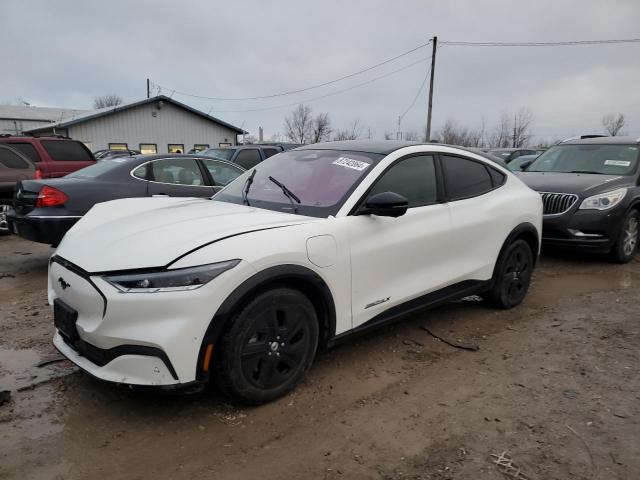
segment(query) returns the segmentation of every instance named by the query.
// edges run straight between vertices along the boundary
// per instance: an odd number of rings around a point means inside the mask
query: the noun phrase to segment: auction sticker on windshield
[[[611,166],[615,166],[628,167],[632,164],[631,163],[630,161],[612,160],[605,160],[604,165]]]
[[[346,157],[340,157],[334,161],[333,164],[356,170],[361,171],[365,170],[369,165],[368,163],[360,161]]]

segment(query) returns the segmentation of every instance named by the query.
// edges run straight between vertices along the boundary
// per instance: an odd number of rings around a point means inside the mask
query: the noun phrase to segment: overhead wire
[[[299,89],[276,93],[265,95],[246,97],[216,97],[194,94],[173,89],[154,83],[159,87],[166,90],[172,90],[177,94],[190,97],[204,99],[220,101],[236,101],[257,100],[266,99],[290,95],[300,93],[330,85],[341,81],[350,78],[357,76],[375,69],[401,58],[429,45],[433,40],[417,46],[400,54],[363,69],[337,78],[332,80]]]

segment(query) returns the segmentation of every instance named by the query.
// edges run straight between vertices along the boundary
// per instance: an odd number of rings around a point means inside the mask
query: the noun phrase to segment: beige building
[[[103,149],[133,149],[148,153],[185,153],[193,149],[199,150],[211,147],[237,145],[237,134],[242,134],[243,130],[166,96],[161,95],[140,101],[82,113],[51,123],[27,130],[31,134],[59,134],[84,142],[90,150],[95,151]]]

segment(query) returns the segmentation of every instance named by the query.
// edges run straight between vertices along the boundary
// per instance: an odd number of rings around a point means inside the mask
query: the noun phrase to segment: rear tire
[[[8,200],[2,199],[0,202],[0,235],[9,235],[10,231],[6,217],[7,212],[12,208],[12,202]]]
[[[622,222],[621,230],[616,243],[612,248],[610,252],[610,257],[612,261],[623,264],[631,261],[638,249],[638,244],[640,240],[640,213],[636,210],[631,210],[624,218]]]
[[[497,308],[506,309],[512,308],[520,304],[524,299],[530,285],[534,264],[534,256],[531,248],[526,241],[519,239],[508,245],[502,252],[497,262],[494,274],[493,283],[492,287],[485,297],[489,304]]]
[[[319,335],[318,318],[313,305],[306,296],[299,291],[287,288],[276,288],[260,294],[253,299],[234,317],[230,326],[223,336],[218,348],[214,366],[214,375],[217,386],[225,394],[234,400],[242,403],[255,405],[268,402],[286,394],[300,383],[313,360],[317,347]]]

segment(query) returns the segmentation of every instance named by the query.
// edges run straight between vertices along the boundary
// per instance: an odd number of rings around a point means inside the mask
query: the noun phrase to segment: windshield
[[[638,162],[638,147],[630,145],[616,145],[570,144],[568,145],[558,145],[551,148],[539,156],[526,171],[533,172],[543,172],[590,173],[608,175],[629,175],[635,172]]]
[[[249,170],[216,195],[213,200],[242,204],[246,181],[255,169],[247,197],[249,204],[256,207],[292,213],[296,210],[298,214],[325,218],[336,214],[344,202],[364,177],[383,156],[378,154],[329,150],[292,150],[269,158]],[[281,188],[268,178],[273,178],[283,185],[301,201],[294,206]]]
[[[116,157],[107,161],[99,162],[66,175],[66,178],[95,178],[103,174],[112,170],[121,164],[131,159],[130,157]]]
[[[205,156],[212,157],[225,160],[230,160],[234,154],[235,150],[230,148],[211,148],[198,152],[199,155],[203,155]]]
[[[488,150],[490,154],[498,157],[503,159],[503,160],[507,158],[511,155],[512,151],[508,150]]]

